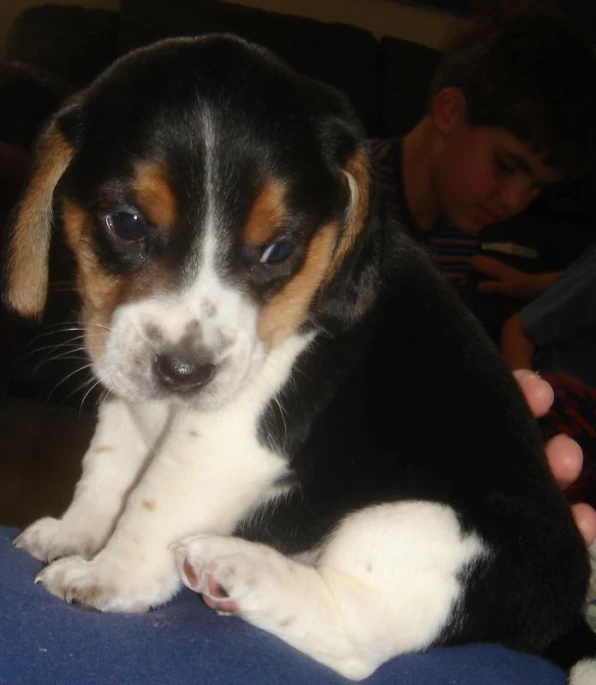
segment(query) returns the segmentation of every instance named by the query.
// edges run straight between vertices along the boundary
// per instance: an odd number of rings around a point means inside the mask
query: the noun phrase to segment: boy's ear
[[[431,104],[431,118],[437,130],[444,134],[448,133],[461,124],[466,121],[466,101],[465,96],[461,89],[453,86],[442,89],[435,94]]]
[[[13,213],[4,274],[4,298],[8,306],[23,316],[34,317],[42,313],[46,302],[49,270],[49,254],[52,225],[54,191],[60,179],[68,167],[74,155],[79,125],[78,109],[75,105],[60,112],[48,125],[39,140],[29,181]]]

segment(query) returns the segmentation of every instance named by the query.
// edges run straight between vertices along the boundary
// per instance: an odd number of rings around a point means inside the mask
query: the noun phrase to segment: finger
[[[486,257],[482,255],[478,255],[470,259],[470,264],[474,270],[487,276],[491,276],[496,279],[502,281],[506,279],[511,279],[516,277],[520,272],[499,259],[495,259],[494,257]]]
[[[501,281],[480,281],[478,284],[478,289],[480,292],[496,294],[508,294],[507,292],[509,285],[507,282]]]
[[[581,447],[572,439],[568,436],[560,434],[551,439],[545,446],[546,457],[551,471],[555,479],[561,488],[565,488],[576,480],[579,476],[582,468],[583,460],[583,455]]]
[[[545,415],[551,407],[554,400],[554,393],[550,385],[543,379],[534,372],[528,369],[519,369],[512,372],[517,381],[534,416],[539,417]]]
[[[498,279],[505,278],[510,271],[509,267],[501,261],[497,259],[480,255],[471,258],[469,263],[475,271]]]
[[[596,512],[590,505],[583,503],[579,503],[571,506],[572,513],[577,526],[584,539],[587,547],[593,544],[596,539]]]

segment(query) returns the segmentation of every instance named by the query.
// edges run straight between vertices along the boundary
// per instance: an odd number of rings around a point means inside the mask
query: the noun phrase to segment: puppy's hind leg
[[[315,566],[307,566],[285,557],[271,548],[232,537],[199,536],[182,541],[176,551],[179,568],[186,586],[202,593],[210,607],[238,614],[249,622],[275,635],[320,662],[351,679],[364,679],[384,662],[397,654],[424,648],[433,643],[451,616],[461,591],[459,578],[462,570],[483,555],[483,545],[475,535],[462,535],[454,511],[444,506],[420,501],[375,506],[352,515],[343,521],[325,546]]]
[[[61,518],[45,517],[32,524],[15,540],[14,544],[42,561],[51,561],[58,558],[75,554],[90,558],[105,544],[123,507],[125,497],[141,470],[150,448],[141,434],[127,404],[120,400],[111,400],[104,403],[100,409],[98,424],[89,448],[83,460],[83,473],[77,485],[72,503]]]

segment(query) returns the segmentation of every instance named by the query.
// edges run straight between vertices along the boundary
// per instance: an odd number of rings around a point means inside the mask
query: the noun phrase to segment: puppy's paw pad
[[[206,581],[206,592],[202,596],[206,605],[221,615],[228,615],[237,613],[239,609],[238,603],[230,598],[229,593],[219,582],[215,576],[208,573],[205,575]]]
[[[202,536],[183,542],[176,550],[176,559],[183,582],[189,589],[202,594],[207,604],[218,611],[228,613],[237,611],[247,596],[257,587],[259,580],[259,571],[251,544],[232,538],[225,538]]]

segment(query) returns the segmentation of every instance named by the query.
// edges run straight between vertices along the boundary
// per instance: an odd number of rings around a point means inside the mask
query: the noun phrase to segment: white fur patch
[[[569,685],[596,685],[596,659],[591,659],[578,662],[571,670],[569,678]]]
[[[25,550],[40,560],[52,560],[72,554],[91,557],[102,548],[113,529],[123,506],[125,495],[144,467],[150,449],[165,426],[167,415],[166,408],[162,406],[147,407],[144,414],[147,420],[141,423],[137,412],[123,401],[115,400],[102,404],[95,433],[82,464],[83,472],[76,488],[73,500],[66,513],[59,519],[44,517],[28,527],[15,541],[16,546]]]
[[[401,653],[421,649],[431,645],[447,622],[461,593],[459,574],[487,552],[477,535],[463,535],[454,512],[449,507],[427,502],[403,502],[372,507],[349,516],[329,539],[314,567],[287,558],[267,547],[232,537],[199,536],[183,540],[177,549],[178,565],[185,584],[227,607],[233,602],[239,615],[251,623],[274,634],[308,655],[349,678],[360,679],[368,676],[385,661]],[[209,591],[214,582],[226,591],[221,601]]]

